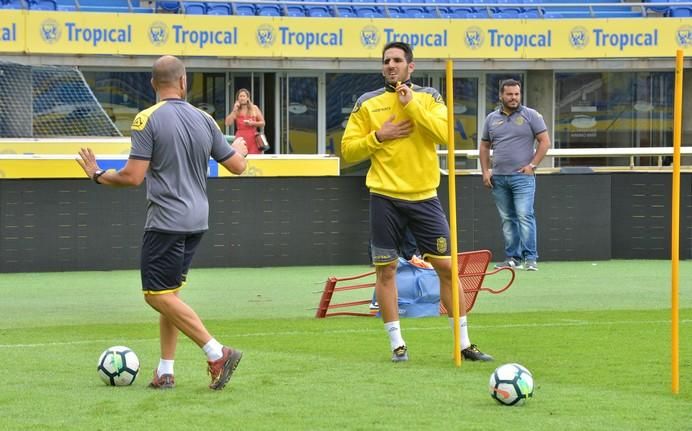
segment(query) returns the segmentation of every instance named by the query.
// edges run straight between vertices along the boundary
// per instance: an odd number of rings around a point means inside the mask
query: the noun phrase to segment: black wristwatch
[[[99,169],[94,173],[94,174],[92,178],[95,183],[100,184],[99,179],[106,171],[107,170]]]

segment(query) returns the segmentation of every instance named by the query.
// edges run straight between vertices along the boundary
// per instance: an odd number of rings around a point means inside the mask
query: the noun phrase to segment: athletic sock
[[[161,358],[157,369],[157,376],[159,377],[165,374],[173,375],[174,373],[174,360],[168,360]]]
[[[398,321],[393,321],[391,322],[384,323],[384,327],[389,336],[391,349],[392,351],[398,347],[407,345],[406,344],[402,337],[401,333],[400,322]]]
[[[460,334],[460,345],[462,350],[468,348],[471,344],[470,339],[468,334],[467,321],[467,316],[460,316],[459,320]],[[454,329],[454,317],[449,318],[450,327]]]
[[[203,349],[209,361],[215,361],[219,359],[223,356],[223,346],[214,338],[210,339],[203,347]]]

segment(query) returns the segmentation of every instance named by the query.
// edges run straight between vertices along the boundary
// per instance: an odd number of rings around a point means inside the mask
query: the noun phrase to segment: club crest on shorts
[[[436,240],[436,244],[437,252],[442,254],[446,252],[447,250],[447,239],[444,237],[440,237]]]

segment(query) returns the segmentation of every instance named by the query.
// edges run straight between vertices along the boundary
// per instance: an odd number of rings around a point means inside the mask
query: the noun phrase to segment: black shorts
[[[168,233],[153,231],[144,231],[141,259],[141,273],[142,289],[145,294],[157,294],[174,292],[181,288],[184,282],[195,252],[202,238],[203,233],[188,234]]]
[[[379,195],[370,194],[370,223],[372,247],[372,261],[376,266],[389,263],[398,259],[398,252],[403,236],[404,230],[408,227],[416,241],[418,249],[423,257],[442,257],[450,255],[449,242],[449,228],[446,216],[437,197],[415,202],[399,200]]]

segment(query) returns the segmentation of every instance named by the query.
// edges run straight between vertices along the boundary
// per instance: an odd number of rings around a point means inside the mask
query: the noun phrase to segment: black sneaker
[[[408,357],[407,348],[404,344],[404,346],[397,347],[397,348],[393,350],[392,355],[392,359],[391,357],[392,362],[403,362],[408,361]]]
[[[480,361],[487,362],[495,360],[493,357],[480,351],[475,343],[471,345],[465,349],[461,350],[462,355],[466,360],[475,361]]]

